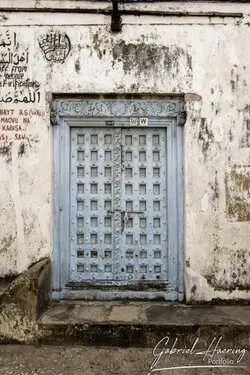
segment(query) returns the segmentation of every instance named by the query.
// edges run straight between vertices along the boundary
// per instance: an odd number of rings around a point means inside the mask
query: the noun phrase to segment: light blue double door
[[[72,195],[71,216],[72,220],[71,227],[72,242],[71,247],[71,280],[76,282],[91,281],[134,283],[141,281],[148,281],[152,282],[167,281],[168,277],[167,262],[167,220],[166,129],[125,129],[73,128],[72,132],[71,171],[72,176],[71,183]]]
[[[69,211],[58,211],[62,218],[58,225],[61,233],[62,242],[58,257],[61,263],[61,297],[92,299],[133,298],[174,300],[183,298],[182,275],[182,262],[180,249],[182,228],[181,205],[181,144],[182,130],[177,121],[170,119],[156,119],[134,126],[130,118],[96,119],[79,117],[65,116],[58,134],[63,159],[65,152],[62,145],[69,142],[69,178],[65,177],[65,184],[62,188],[69,197]],[[66,205],[61,193],[62,206]],[[65,234],[62,226],[65,222]]]

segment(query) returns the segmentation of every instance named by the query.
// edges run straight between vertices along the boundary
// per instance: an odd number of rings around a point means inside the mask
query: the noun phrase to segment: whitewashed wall
[[[127,15],[122,18],[123,23],[122,32],[115,34],[110,32],[110,16],[101,14],[67,13],[47,13],[41,10],[44,2],[29,1],[25,7],[42,7],[40,12],[9,12],[8,7],[22,6],[15,1],[2,1],[0,5],[1,10],[0,45],[0,207],[0,277],[20,273],[36,261],[52,254],[52,134],[50,120],[50,109],[53,94],[136,94],[184,94],[187,116],[184,133],[184,149],[185,243],[184,247],[186,295],[188,301],[208,301],[212,299],[248,299],[250,286],[250,105],[250,68],[249,64],[250,48],[250,5],[244,4],[157,4],[123,6],[122,9],[140,9],[153,10],[160,9],[164,12],[192,12],[185,16],[147,16]],[[110,4],[103,3],[98,5],[87,1],[53,1],[45,3],[57,7],[61,6],[109,9]],[[46,33],[64,39],[64,50],[49,53],[50,41],[43,41]],[[208,11],[223,12],[224,16],[206,16]],[[18,74],[15,81],[10,74]]]

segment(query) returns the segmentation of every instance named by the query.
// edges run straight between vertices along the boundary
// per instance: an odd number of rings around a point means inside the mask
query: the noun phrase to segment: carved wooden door
[[[61,298],[107,299],[118,298],[161,298],[172,300],[183,298],[182,256],[181,252],[182,240],[182,172],[181,161],[182,133],[180,115],[181,102],[175,101],[157,101],[73,100],[64,101],[58,100],[58,127],[54,126],[54,149],[60,151],[54,153],[55,195],[55,215],[53,273],[53,296]]]
[[[123,281],[136,282],[141,280],[152,281],[167,281],[167,220],[166,159],[166,129],[151,128],[147,129],[121,128],[112,129],[102,128],[72,128],[71,175],[71,281],[79,282],[88,281]]]

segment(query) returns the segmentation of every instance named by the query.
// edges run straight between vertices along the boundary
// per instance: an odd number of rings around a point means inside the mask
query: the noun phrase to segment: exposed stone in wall
[[[37,332],[36,320],[48,305],[50,293],[50,277],[51,273],[49,259],[44,259],[33,266],[13,281],[0,297],[0,342],[22,342],[26,343],[33,342]]]

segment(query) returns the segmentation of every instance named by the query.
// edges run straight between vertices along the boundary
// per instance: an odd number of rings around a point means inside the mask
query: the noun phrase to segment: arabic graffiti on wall
[[[28,77],[29,52],[29,48],[21,48],[17,38],[17,33],[10,33],[9,30],[0,33],[0,92],[1,90],[0,99],[0,103],[18,104],[19,103],[39,103],[41,99],[40,88],[40,83]]]
[[[51,31],[53,32],[47,33],[48,34],[42,36],[39,41],[39,45],[44,54],[45,57],[47,61],[52,62],[57,62],[64,63],[71,49],[71,43],[69,38],[67,34],[65,33],[55,32]]]

